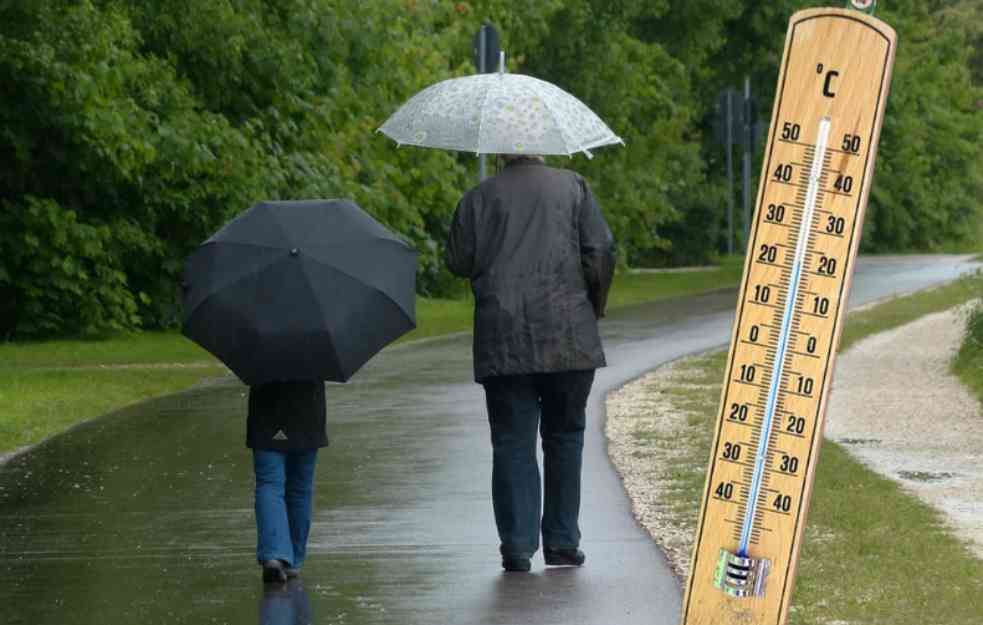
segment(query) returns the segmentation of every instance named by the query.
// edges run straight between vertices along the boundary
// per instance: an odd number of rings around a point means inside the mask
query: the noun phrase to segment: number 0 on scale
[[[836,9],[815,9],[798,12],[791,18],[779,79],[734,330],[683,612],[684,625],[782,625],[786,620],[824,423],[824,412],[869,190],[895,53],[896,34],[887,24],[861,12]]]

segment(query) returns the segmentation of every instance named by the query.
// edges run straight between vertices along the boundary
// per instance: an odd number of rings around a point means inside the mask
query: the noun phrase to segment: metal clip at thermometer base
[[[724,549],[720,549],[720,556],[714,578],[714,586],[734,598],[759,597],[764,594],[766,580],[770,567],[770,561],[766,559],[745,558]]]
[[[826,8],[801,11],[791,17],[778,84],[720,405],[683,609],[684,625],[783,625],[787,619],[823,433],[826,405],[873,172],[894,59],[896,36],[892,28],[867,14],[851,10]],[[874,2],[858,2],[872,9]]]

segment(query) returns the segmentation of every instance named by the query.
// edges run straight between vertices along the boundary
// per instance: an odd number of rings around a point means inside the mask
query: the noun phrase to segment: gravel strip
[[[690,412],[678,405],[678,398],[670,395],[666,391],[683,387],[679,380],[693,377],[693,368],[687,364],[695,359],[687,358],[661,366],[643,377],[610,394],[607,399],[606,433],[609,454],[622,479],[631,500],[635,517],[662,549],[674,572],[683,580],[689,573],[694,525],[677,523],[669,503],[670,475],[674,468],[693,461],[686,457],[686,448],[676,442],[691,435],[688,419]],[[711,387],[686,384],[685,388],[710,391]],[[698,462],[705,463],[707,459],[701,458]]]
[[[961,342],[966,314],[962,308],[926,316],[907,325],[863,339],[838,357],[826,428],[826,437],[841,444],[868,467],[903,484],[905,488],[941,512],[949,526],[968,543],[973,552],[983,557],[983,415],[979,403],[948,370],[952,357]],[[676,442],[692,435],[687,407],[671,391],[680,387],[679,379],[692,376],[694,356],[658,368],[607,396],[606,434],[609,442],[609,455],[621,475],[638,521],[661,547],[678,576],[688,576],[696,517],[682,524],[672,518],[669,497],[670,474],[694,463]]]
[[[983,558],[983,416],[978,400],[949,372],[950,363],[962,340],[967,308],[960,308],[926,316],[910,324],[869,337],[857,343],[839,359],[827,416],[826,437],[845,445],[853,455],[875,471],[899,482],[908,490],[943,513],[946,521],[957,534],[968,541],[973,552]]]

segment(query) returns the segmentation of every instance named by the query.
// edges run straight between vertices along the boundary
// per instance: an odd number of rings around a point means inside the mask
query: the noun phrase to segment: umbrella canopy
[[[569,155],[583,151],[589,158],[591,149],[605,145],[624,143],[602,120],[578,99],[553,84],[530,76],[500,72],[496,74],[482,74],[446,80],[429,87],[414,96],[386,121],[379,130],[400,144],[493,154]]]
[[[314,379],[346,381],[383,347],[415,327],[415,295],[416,251],[347,199],[259,203],[223,227],[185,260],[183,333],[216,356],[250,386],[273,381]]]

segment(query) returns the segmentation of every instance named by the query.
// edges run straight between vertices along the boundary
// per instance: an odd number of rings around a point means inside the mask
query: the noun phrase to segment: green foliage
[[[775,80],[788,16],[806,2],[767,3],[720,0],[578,0],[435,2],[420,0],[158,0],[8,0],[0,5],[0,201],[0,336],[35,336],[175,325],[182,258],[226,220],[260,200],[348,196],[413,243],[421,253],[418,285],[425,296],[449,296],[465,290],[440,262],[447,224],[460,195],[476,181],[474,155],[396,147],[375,131],[408,97],[437,80],[471,73],[471,39],[482,20],[497,24],[511,69],[548,79],[583,99],[625,139],[627,147],[598,149],[597,158],[555,159],[587,175],[609,219],[627,264],[690,264],[709,261],[722,249],[725,192],[719,147],[709,142],[706,131],[718,91],[749,72],[766,102]],[[952,3],[886,2],[880,16],[897,27],[902,41],[864,244],[871,250],[931,249],[976,235],[981,191],[979,92],[979,7],[971,0]]]
[[[983,192],[983,119],[979,114],[983,93],[972,82],[973,63],[979,70],[980,23],[961,19],[981,14],[973,0],[956,3],[897,0],[879,3],[877,16],[897,30],[899,41],[891,91],[878,154],[877,171],[865,224],[862,249],[875,252],[942,249],[946,244],[970,242],[978,232]],[[795,11],[817,5],[804,0],[777,3],[745,2],[743,10],[726,27],[729,38],[711,61],[721,70],[717,77],[735,86],[747,73],[761,98],[762,113],[770,112],[781,56],[788,19]]]
[[[114,243],[112,231],[107,227],[79,223],[75,212],[64,209],[52,200],[25,196],[23,205],[16,205],[5,202],[0,220],[6,236],[0,240],[0,246],[6,265],[16,268],[16,275],[0,266],[0,284],[4,287],[19,286],[17,295],[24,299],[18,310],[20,322],[17,328],[24,335],[50,334],[66,330],[83,335],[110,329],[118,330],[137,324],[136,303],[127,286],[127,279],[111,251]]]
[[[979,398],[983,401],[983,306],[978,303],[970,310],[966,331],[962,343],[953,363],[953,368],[960,378]]]
[[[983,292],[983,273],[978,273],[973,284],[973,293],[974,301],[968,309],[968,316],[964,335],[959,350],[952,361],[952,368],[962,381],[979,399],[983,402],[983,300],[979,299]]]
[[[141,54],[139,34],[120,10],[85,1],[64,6],[46,2],[31,11],[34,26],[20,36],[0,35],[0,80],[4,94],[0,115],[0,153],[8,165],[0,173],[0,192],[6,225],[0,244],[11,249],[0,261],[12,298],[0,333],[24,336],[103,331],[137,326],[140,320],[133,307],[141,308],[143,321],[154,326],[168,321],[166,307],[172,307],[181,257],[239,207],[264,194],[259,173],[269,169],[269,160],[258,141],[248,133],[233,128],[223,116],[202,110],[172,66],[156,56]],[[61,274],[44,271],[43,264],[65,266]],[[24,245],[37,239],[34,250]]]
[[[983,195],[983,169],[979,166],[983,155],[983,125],[976,102],[982,93],[972,85],[970,70],[971,48],[964,33],[944,28],[944,23],[921,2],[898,3],[897,13],[893,16],[885,10],[885,19],[895,17],[900,40],[891,95],[882,133],[878,170],[867,221],[866,248],[873,251],[905,249],[935,250],[951,241],[963,241],[977,234],[981,208],[979,200]]]

